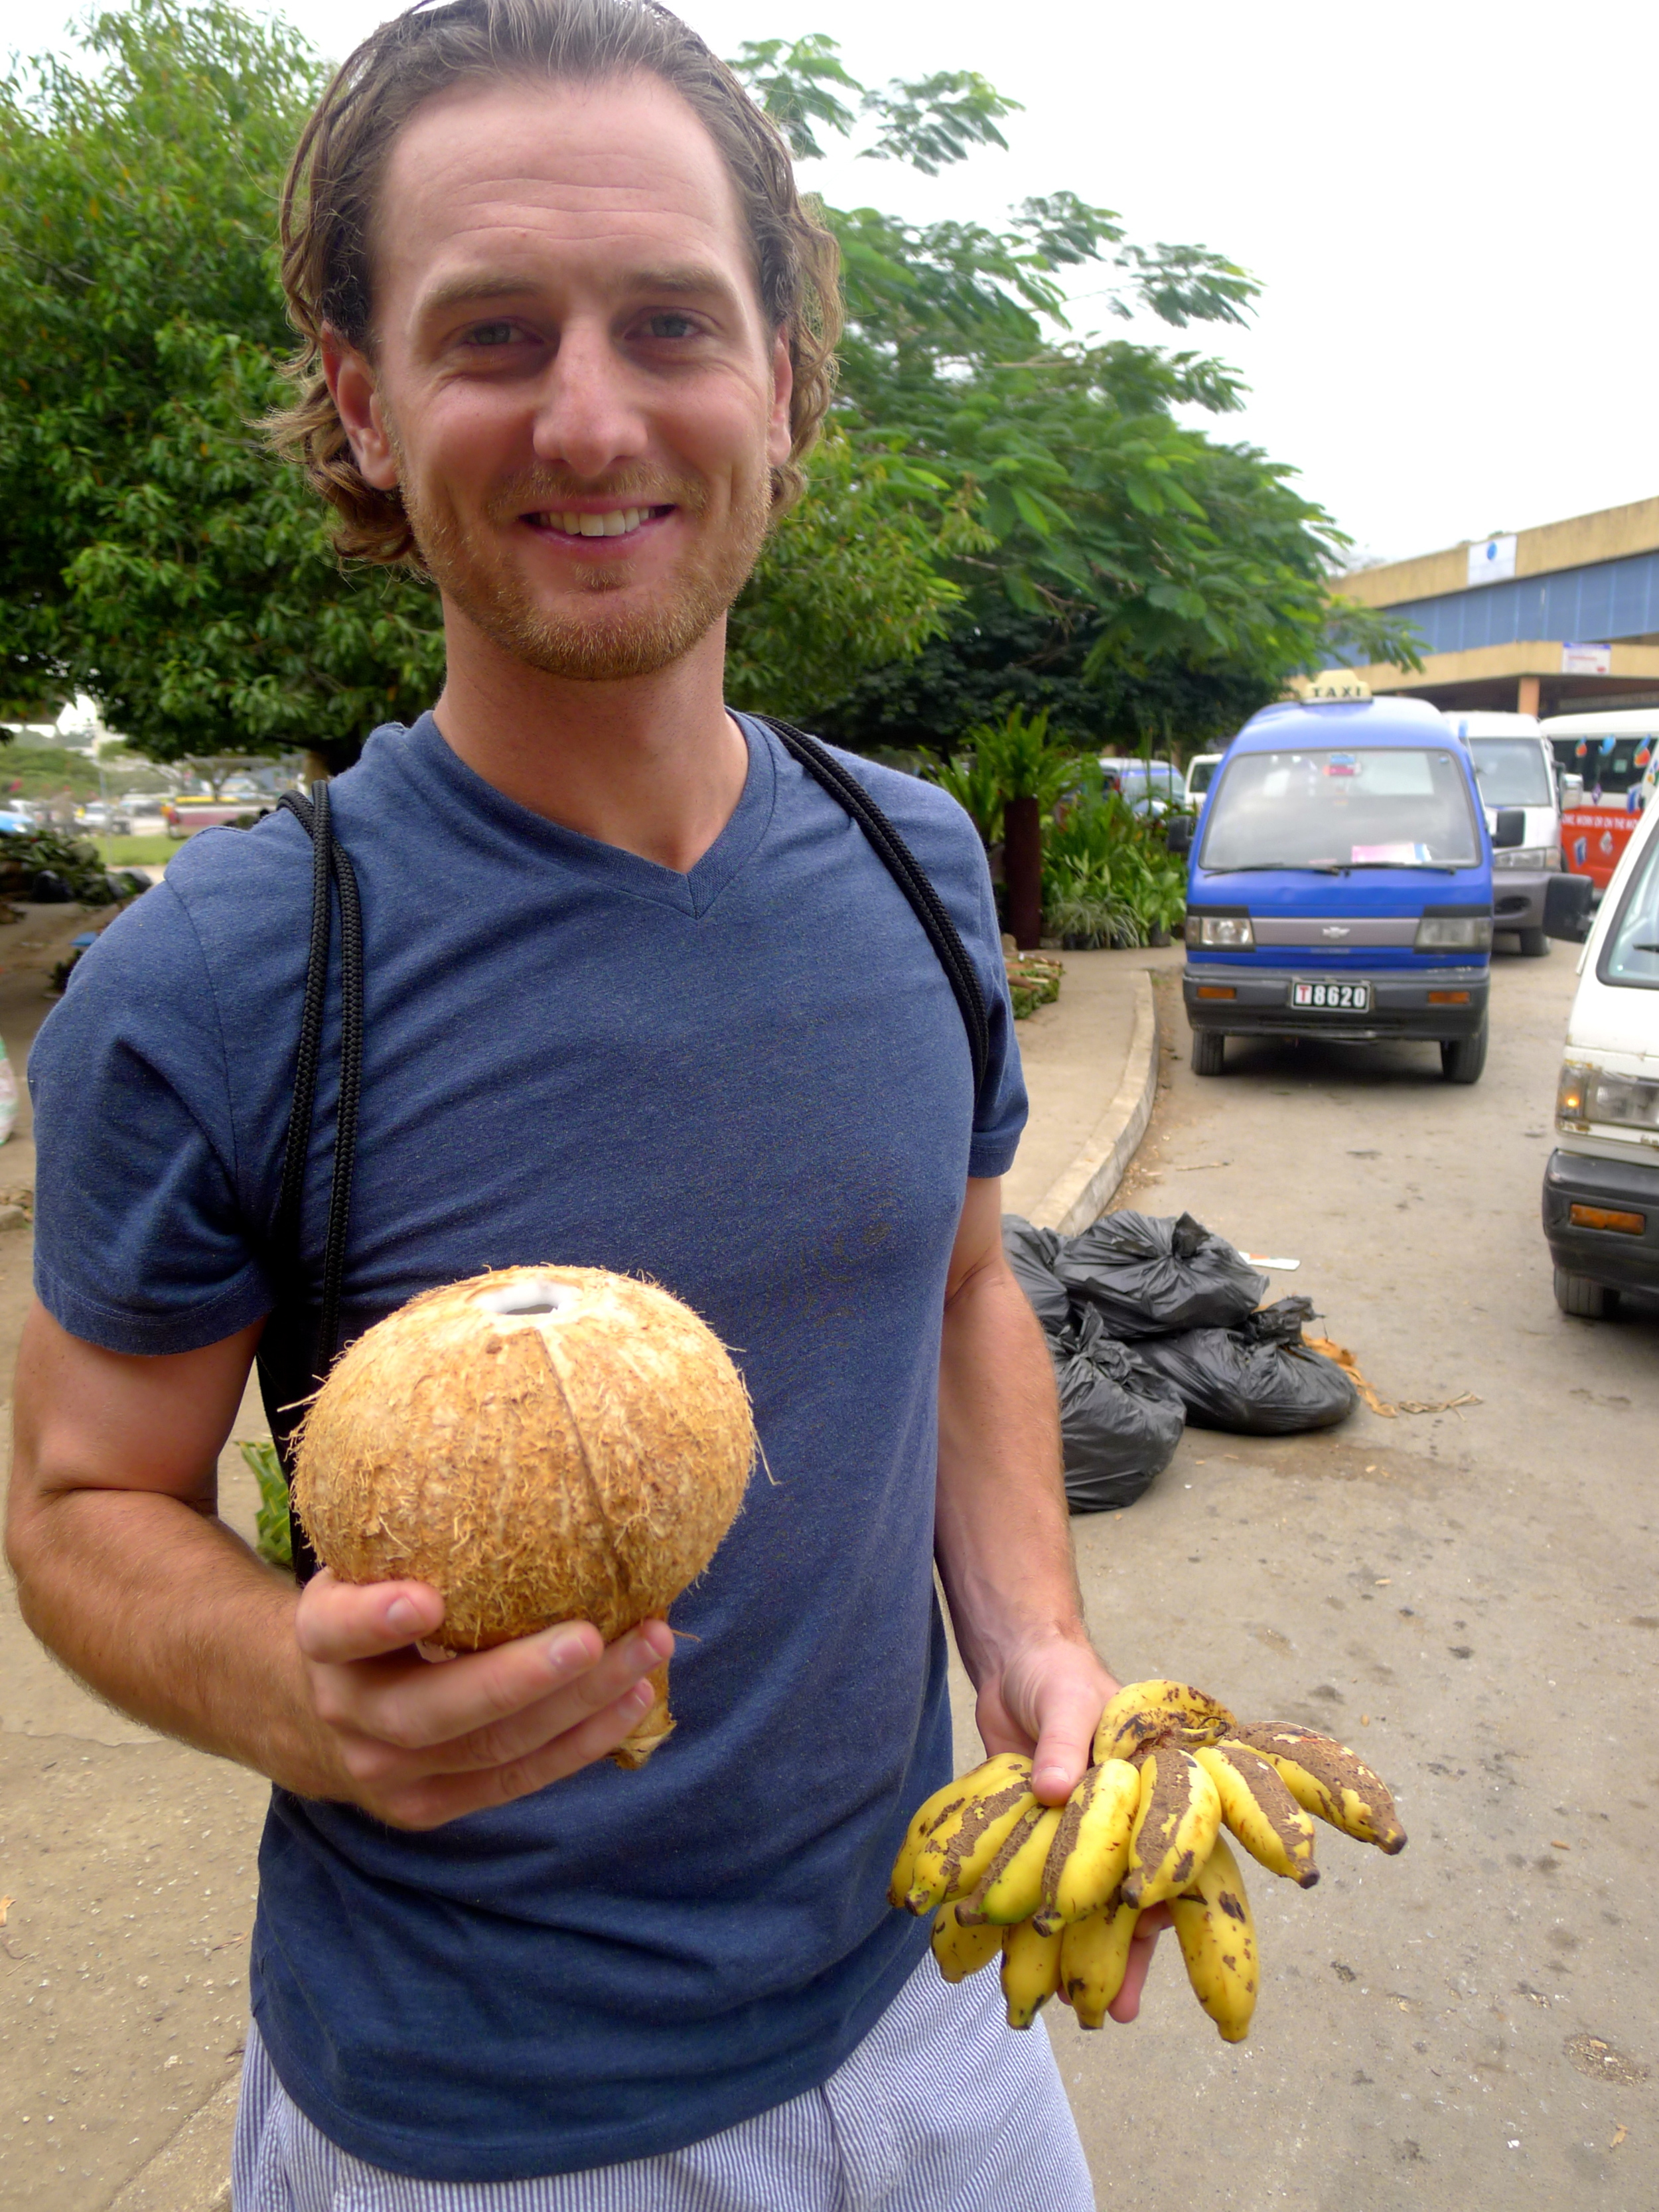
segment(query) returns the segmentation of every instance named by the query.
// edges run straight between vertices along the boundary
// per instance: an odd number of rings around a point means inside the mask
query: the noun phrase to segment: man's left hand
[[[975,1716],[988,1754],[1013,1751],[1032,1754],[1034,1793],[1047,1805],[1063,1805],[1091,1763],[1094,1735],[1104,1705],[1119,1686],[1085,1640],[1056,1635],[1023,1648],[1002,1670],[981,1687]]]
[[[1056,1637],[1024,1651],[979,1693],[976,1718],[988,1753],[1021,1752],[1034,1755],[1033,1789],[1039,1799],[1051,1806],[1064,1803],[1091,1760],[1094,1734],[1105,1704],[1120,1686],[1086,1643]],[[1171,1923],[1166,1906],[1148,1911],[1136,1926],[1123,1984],[1109,2009],[1109,2016],[1121,2025],[1134,2021],[1158,1936]]]

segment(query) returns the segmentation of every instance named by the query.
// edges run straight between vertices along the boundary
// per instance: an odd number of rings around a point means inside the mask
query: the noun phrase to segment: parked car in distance
[[[1188,802],[1186,783],[1180,769],[1171,760],[1103,756],[1100,762],[1105,789],[1119,791],[1134,813],[1160,815],[1172,809],[1184,808]]]
[[[90,801],[76,810],[76,826],[91,834],[125,836],[133,834],[131,816],[119,806],[102,801]]]
[[[1549,880],[1562,869],[1559,780],[1553,750],[1534,716],[1515,713],[1446,711],[1442,719],[1469,750],[1489,830],[1494,827],[1498,809],[1520,808],[1525,812],[1521,844],[1493,851],[1494,928],[1516,932],[1524,957],[1547,956],[1551,943],[1544,926],[1544,906]]]
[[[1225,757],[1223,752],[1197,754],[1188,764],[1185,778],[1187,793],[1189,799],[1200,799],[1207,793],[1216,769]]]
[[[216,799],[207,794],[185,794],[170,799],[161,809],[168,836],[180,841],[199,830],[239,821],[264,809],[268,805],[264,796],[256,792],[253,796],[233,796],[228,792]]]
[[[1589,935],[1568,1024],[1555,1115],[1557,1143],[1545,1170],[1542,1198],[1543,1231],[1553,1259],[1554,1296],[1565,1314],[1599,1320],[1614,1312],[1620,1291],[1659,1291],[1659,808],[1650,808],[1638,821]]]

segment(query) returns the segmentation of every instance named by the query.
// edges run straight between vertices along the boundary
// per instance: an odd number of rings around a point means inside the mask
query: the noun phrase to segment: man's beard
[[[550,471],[522,471],[492,492],[477,528],[447,500],[426,498],[394,442],[405,510],[421,555],[439,588],[484,635],[515,659],[547,674],[578,681],[613,681],[652,674],[687,653],[728,610],[754,569],[770,525],[770,475],[764,468],[732,509],[724,530],[714,537],[699,534],[680,570],[664,581],[654,604],[630,608],[606,606],[632,580],[612,561],[574,568],[575,592],[551,608],[538,603],[494,533],[528,513],[558,513],[565,498],[593,496],[592,485],[579,492]],[[602,489],[619,506],[674,506],[691,515],[707,512],[706,493],[696,482],[665,482],[626,474]]]

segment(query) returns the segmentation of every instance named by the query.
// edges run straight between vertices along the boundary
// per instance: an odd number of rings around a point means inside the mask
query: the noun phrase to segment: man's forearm
[[[993,1263],[968,1276],[945,1304],[941,1357],[936,1549],[958,1645],[971,1676],[981,1685],[1006,1667],[1016,1650],[1044,1636],[1085,1641],[1062,1477],[1058,1405],[1053,1367],[1040,1327],[1012,1273]]]
[[[296,1597],[291,1582],[262,1564],[228,1527],[178,1498],[146,1492],[75,1490],[41,1498],[11,1530],[11,1551],[23,1619],[58,1657],[100,1696],[157,1730],[250,1766],[306,1795],[342,1796],[343,1778],[307,1697],[293,1624]]]

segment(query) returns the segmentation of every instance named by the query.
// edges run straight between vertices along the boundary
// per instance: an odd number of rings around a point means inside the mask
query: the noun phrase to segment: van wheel
[[[1542,927],[1535,928],[1524,928],[1517,933],[1521,954],[1525,957],[1534,958],[1547,957],[1550,951],[1551,941]]]
[[[1449,1082],[1471,1085],[1479,1080],[1483,1071],[1486,1056],[1489,1025],[1484,1017],[1480,1026],[1473,1035],[1452,1040],[1443,1040],[1440,1044],[1443,1077]]]
[[[1564,1314],[1575,1317],[1594,1320],[1612,1318],[1618,1310],[1618,1291],[1556,1266],[1553,1271],[1553,1291],[1558,1306]]]
[[[1224,1060],[1225,1034],[1218,1030],[1205,1029],[1193,1030],[1191,1046],[1191,1066],[1194,1074],[1203,1077],[1218,1076],[1223,1073]]]

